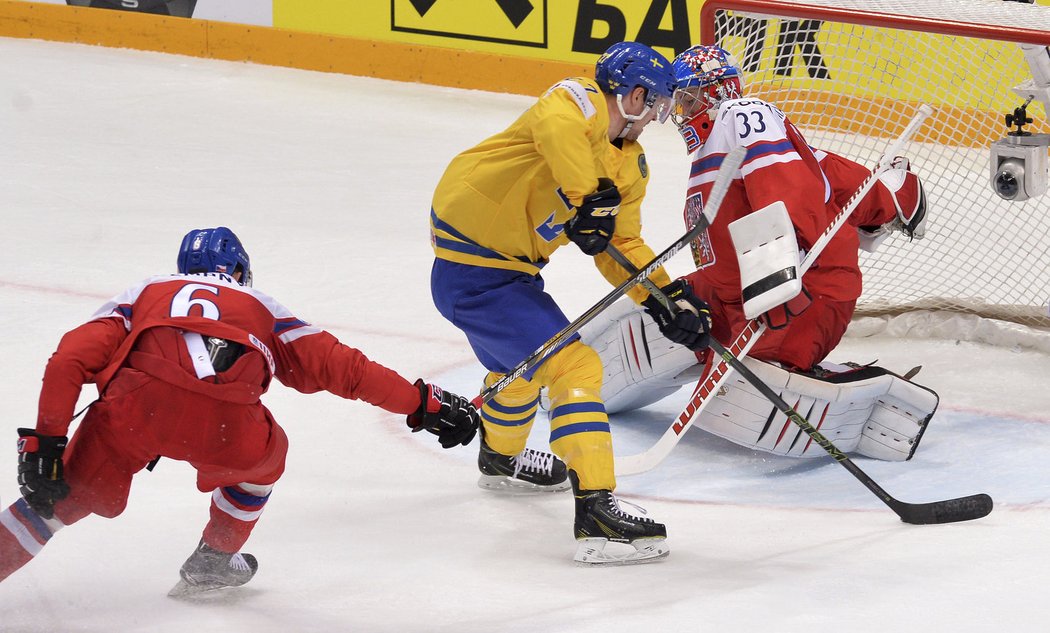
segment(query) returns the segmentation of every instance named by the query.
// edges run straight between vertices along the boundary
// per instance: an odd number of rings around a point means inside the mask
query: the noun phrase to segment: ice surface
[[[988,491],[998,505],[986,520],[945,526],[906,526],[842,468],[826,460],[789,460],[746,451],[695,429],[656,471],[621,480],[619,492],[668,525],[671,557],[663,563],[611,570],[573,567],[571,496],[505,498],[476,488],[475,446],[443,452],[429,434],[407,434],[403,421],[369,405],[274,387],[265,400],[292,440],[287,469],[246,549],[260,558],[260,571],[250,585],[202,604],[185,604],[165,597],[207,519],[208,496],[196,491],[191,468],[168,459],[136,479],[128,510],[115,521],[92,517],[59,533],[36,560],[0,585],[0,631],[396,632],[639,631],[1039,631],[1050,627],[1050,467],[1050,356],[948,341],[846,340],[830,360],[873,361],[900,372],[922,363],[921,381],[941,393],[941,410],[910,463],[856,462],[895,497],[914,503]],[[252,255],[257,285],[306,318],[412,379],[419,375],[466,394],[476,393],[482,373],[460,333],[439,316],[430,301],[427,217],[432,189],[451,156],[509,123],[531,101],[527,98],[77,45],[0,39],[0,203],[4,238],[0,253],[0,322],[5,332],[0,400],[5,404],[8,449],[0,453],[0,495],[5,506],[16,498],[14,428],[33,425],[41,372],[62,333],[86,319],[106,299],[144,277],[173,269],[178,240],[190,227],[233,226]],[[644,235],[659,250],[682,232],[679,208],[688,167],[680,139],[668,126],[644,136],[652,172]],[[570,316],[578,315],[609,290],[588,259],[566,247],[545,270],[548,287]],[[687,395],[683,392],[647,410],[613,419],[617,452],[635,453],[655,442]],[[685,273],[691,263],[684,253],[670,263],[672,273]],[[544,420],[538,421],[530,444],[545,447]]]

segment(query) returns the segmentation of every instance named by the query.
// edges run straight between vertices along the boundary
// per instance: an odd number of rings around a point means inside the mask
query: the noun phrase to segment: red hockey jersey
[[[735,146],[744,146],[748,152],[728,191],[713,224],[691,244],[696,265],[700,282],[709,286],[724,303],[741,302],[740,271],[728,228],[731,222],[777,201],[784,201],[793,224],[800,249],[806,251],[813,245],[840,209],[827,178],[821,169],[817,158],[800,133],[779,108],[759,99],[745,98],[725,102],[721,105],[709,139],[693,154],[685,216],[688,227],[695,223],[703,204],[709,197],[716,173],[725,155]],[[811,295],[822,295],[834,301],[853,301],[861,294],[861,274],[858,264],[858,238],[854,230],[839,230],[802,280]]]
[[[261,379],[259,394],[265,391],[272,376],[304,394],[324,390],[346,398],[360,399],[395,413],[409,414],[419,408],[419,390],[398,373],[368,359],[363,353],[340,343],[334,336],[301,320],[274,299],[253,288],[240,286],[228,275],[216,273],[184,275],[179,274],[155,276],[123,292],[102,307],[90,321],[66,334],[48,363],[39,402],[37,431],[49,435],[66,435],[82,385],[93,381],[101,393],[132,352],[146,342],[173,347],[163,354],[178,361],[192,376],[193,362],[181,336],[143,337],[148,332],[157,332],[156,328],[198,333],[242,344],[246,353],[260,354],[268,371]]]

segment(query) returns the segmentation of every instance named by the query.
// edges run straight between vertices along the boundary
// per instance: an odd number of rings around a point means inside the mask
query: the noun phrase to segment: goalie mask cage
[[[1045,338],[1050,319],[1050,193],[1020,203],[997,197],[990,183],[990,145],[1007,134],[1005,116],[1025,101],[1011,89],[1030,80],[1032,74],[1019,44],[1050,45],[1050,7],[998,0],[707,0],[701,12],[701,41],[719,44],[735,55],[744,72],[745,94],[760,97],[784,109],[812,145],[873,166],[888,141],[900,134],[920,103],[929,103],[935,112],[904,151],[923,180],[928,198],[926,239],[911,242],[896,232],[873,254],[861,252],[864,288],[856,316],[936,315],[954,331],[924,332],[920,334],[1001,342],[966,330],[981,329],[976,324],[991,321],[1011,330],[1033,332],[1041,343],[1021,343],[1050,351]],[[1032,133],[1050,131],[1044,105],[1035,99],[1028,107]]]

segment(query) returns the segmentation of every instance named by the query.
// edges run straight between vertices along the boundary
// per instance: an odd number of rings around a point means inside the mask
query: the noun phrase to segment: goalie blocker
[[[938,404],[937,393],[882,368],[870,365],[857,367],[823,364],[819,375],[791,372],[766,362],[745,358],[742,362],[843,451],[892,462],[911,459]],[[582,340],[598,352],[605,369],[601,394],[608,414],[643,407],[670,395],[686,384],[696,384],[704,370],[692,352],[665,339],[652,319],[629,300],[622,300],[581,331]],[[826,452],[790,421],[748,382],[733,374],[694,423],[702,429],[740,445],[785,456],[808,458],[826,456]]]

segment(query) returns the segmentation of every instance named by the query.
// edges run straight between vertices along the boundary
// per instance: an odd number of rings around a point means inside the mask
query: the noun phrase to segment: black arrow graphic
[[[535,8],[529,0],[496,0],[496,2],[515,28],[518,28],[521,24],[533,10]]]
[[[437,0],[409,0],[412,5],[422,18],[433,6]]]

